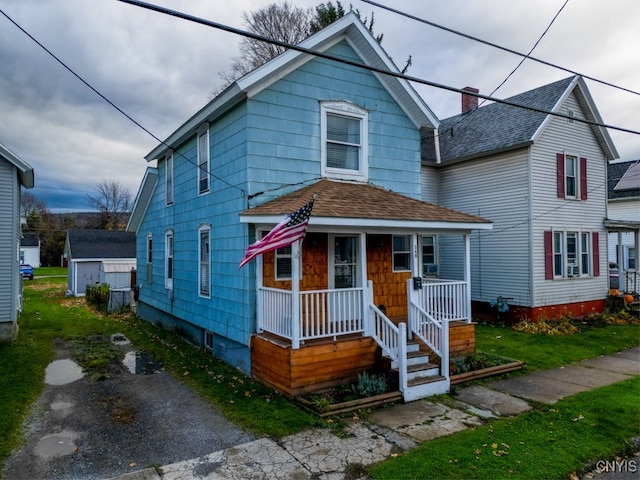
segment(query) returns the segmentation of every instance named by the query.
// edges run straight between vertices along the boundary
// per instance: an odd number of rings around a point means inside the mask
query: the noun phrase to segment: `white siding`
[[[483,217],[494,222],[493,231],[475,232],[471,235],[471,282],[472,300],[490,301],[501,295],[513,298],[512,303],[525,306],[530,304],[529,277],[529,190],[527,156],[527,148],[517,151],[495,156],[488,160],[470,161],[442,168],[440,172],[440,190],[439,201],[441,205]],[[457,265],[463,248],[462,240],[441,242],[441,277],[446,278],[460,278],[461,272],[452,270],[450,266]]]
[[[18,263],[19,243],[19,216],[20,190],[17,171],[14,166],[3,158],[0,158],[0,283],[0,322],[16,322],[20,304],[20,283]],[[6,331],[0,325],[0,337]]]
[[[607,278],[607,254],[606,249],[607,239],[604,221],[606,214],[606,160],[589,126],[580,122],[569,123],[567,119],[554,117],[547,126],[532,148],[532,188],[535,193],[532,204],[533,231],[532,229],[534,307],[602,299],[606,296],[608,283]],[[552,280],[545,280],[544,231],[554,229],[599,232],[600,276]],[[556,165],[556,154],[564,152],[587,158],[588,199],[586,201],[562,199],[557,198]],[[585,118],[574,95],[571,94],[560,111],[572,108],[577,118]]]
[[[611,200],[608,204],[608,212],[607,217],[612,220],[635,221],[640,221],[640,198],[628,198],[630,199]]]
[[[424,201],[435,204],[438,204],[439,188],[439,173],[438,169],[432,166],[428,166],[422,165],[421,168],[420,178],[421,198]]]

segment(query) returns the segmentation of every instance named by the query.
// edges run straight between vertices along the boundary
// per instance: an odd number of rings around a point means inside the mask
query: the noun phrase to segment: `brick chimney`
[[[466,113],[477,108],[478,108],[478,97],[476,96],[465,93],[462,93],[461,103],[462,105],[462,114]],[[471,87],[464,87],[462,92],[476,93],[474,94],[480,93],[478,89]]]

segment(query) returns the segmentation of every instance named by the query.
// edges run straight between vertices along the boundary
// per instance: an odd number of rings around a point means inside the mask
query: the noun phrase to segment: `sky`
[[[112,0],[0,0],[0,55],[0,142],[35,169],[35,186],[30,192],[55,212],[90,211],[86,196],[94,193],[98,183],[113,179],[135,195],[148,164],[144,158],[159,142],[82,83],[5,17],[10,17],[90,85],[158,138],[163,140],[210,100],[212,92],[223,84],[220,74],[228,70],[238,52],[239,36]],[[502,0],[377,0],[380,4],[525,54],[534,46],[559,10],[565,5],[531,56],[632,91],[640,92],[640,57],[636,51],[640,41],[640,3],[636,0],[550,0],[524,1]],[[413,60],[408,75],[457,88],[472,86],[489,95],[521,61],[520,57],[357,0],[346,0],[364,17],[375,16],[374,32],[385,34],[381,45],[401,69],[410,54]],[[243,13],[263,8],[274,0],[150,0],[155,4],[245,30]],[[640,96],[587,79],[587,85],[605,124],[640,131]],[[494,95],[505,98],[572,75],[567,72],[528,59]],[[440,119],[460,113],[460,94],[419,84],[412,85]],[[640,159],[640,135],[609,130],[622,160]],[[322,1],[298,0],[291,3],[309,9]]]

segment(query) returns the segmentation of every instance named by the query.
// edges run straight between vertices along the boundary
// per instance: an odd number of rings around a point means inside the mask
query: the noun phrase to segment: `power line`
[[[517,51],[456,30],[430,21],[384,5],[371,0],[361,0],[364,2],[402,16],[454,34],[519,56],[527,58],[531,60],[572,74],[581,76],[586,79],[614,88],[636,95],[640,95],[640,92],[616,85],[612,83],[589,76],[544,60],[529,56]]]
[[[465,90],[393,71],[369,65],[364,65],[360,63],[326,53],[291,44],[226,25],[167,8],[135,0],[117,0],[117,1],[196,23],[268,43],[274,44],[289,49],[362,69],[408,81],[461,94],[470,94]],[[470,95],[522,109],[559,117],[573,121],[633,134],[640,135],[640,131],[614,126],[585,119],[577,118],[558,112],[554,112],[501,99],[478,93],[474,93]]]
[[[139,128],[161,144],[171,149],[171,147],[127,113],[112,101],[95,88],[87,81],[77,73],[43,44],[34,37],[15,21],[6,13],[0,8],[0,13],[29,38],[54,59],[63,67],[97,95]],[[244,197],[246,192],[241,188],[228,182],[209,171],[208,174],[214,178],[219,180],[228,186],[239,190]],[[182,158],[188,162],[201,168],[194,162],[179,152],[175,152]]]

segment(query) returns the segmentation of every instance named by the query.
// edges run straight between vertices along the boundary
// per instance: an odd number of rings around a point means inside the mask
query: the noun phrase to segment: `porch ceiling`
[[[266,224],[279,223],[284,215],[294,212],[311,199],[312,195],[317,194],[309,224],[309,230],[314,226],[343,226],[362,227],[458,230],[492,229],[492,222],[486,219],[418,200],[369,184],[323,179],[315,183],[240,213],[240,220],[245,223]]]

